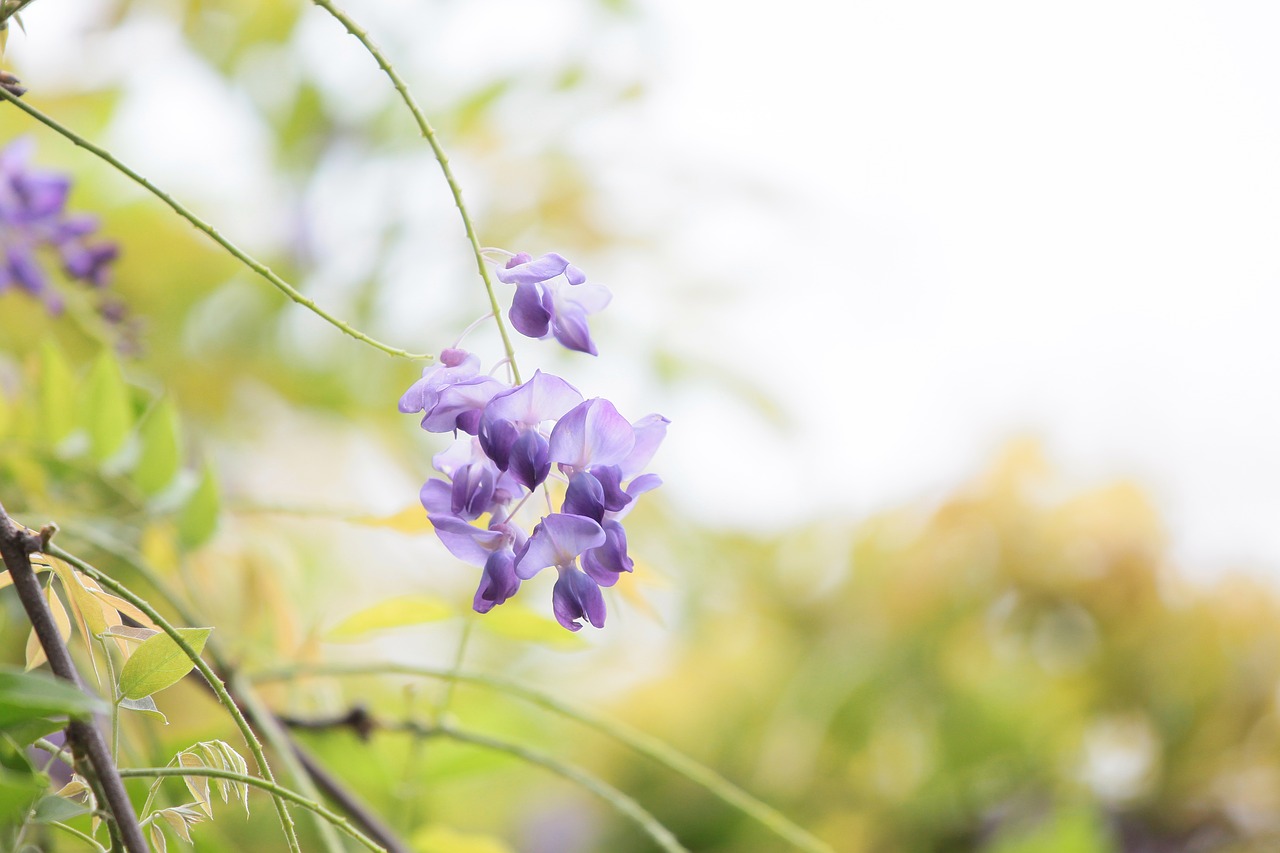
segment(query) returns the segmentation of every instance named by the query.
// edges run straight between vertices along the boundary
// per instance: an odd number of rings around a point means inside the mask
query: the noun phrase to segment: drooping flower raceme
[[[53,288],[41,258],[46,253],[55,258],[67,278],[81,282],[95,289],[102,289],[108,284],[111,265],[118,255],[118,246],[110,242],[91,240],[98,226],[92,217],[67,215],[65,207],[70,188],[70,179],[64,175],[33,170],[27,166],[35,145],[30,138],[21,138],[0,152],[0,293],[15,287],[42,301],[50,312],[56,314],[63,309],[63,299]],[[103,303],[113,307],[103,315],[112,321],[119,308],[118,303]]]
[[[399,401],[402,413],[423,413],[422,427],[431,432],[466,432],[432,460],[440,476],[424,483],[420,497],[439,539],[455,557],[483,569],[472,607],[483,614],[516,594],[522,582],[553,566],[559,574],[553,588],[553,613],[563,626],[576,632],[584,623],[602,628],[607,614],[601,588],[611,586],[634,567],[621,521],[639,495],[660,485],[657,475],[641,473],[660,445],[669,421],[656,413],[631,423],[605,398],[584,399],[581,393],[562,378],[539,371],[522,384],[512,387],[480,374],[476,356],[453,348],[441,354],[440,366],[429,368]],[[519,519],[527,514],[537,519],[529,533]],[[538,490],[546,493],[545,499],[530,500]],[[529,507],[545,507],[539,519]]]

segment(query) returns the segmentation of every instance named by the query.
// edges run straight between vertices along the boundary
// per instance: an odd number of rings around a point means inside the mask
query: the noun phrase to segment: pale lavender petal
[[[583,551],[605,544],[605,534],[600,525],[590,518],[560,513],[547,515],[537,526],[517,560],[516,572],[523,579],[530,578],[545,567],[571,565]]]
[[[571,264],[566,267],[564,274],[569,284],[576,286],[581,285],[586,282],[586,277],[581,269]]]
[[[463,520],[451,515],[430,515],[429,518],[438,537],[449,551],[457,558],[474,566],[483,566],[491,553],[502,545],[504,538],[503,532],[477,528]]]
[[[615,464],[625,458],[633,448],[635,440],[633,428],[608,400],[601,398],[593,398],[577,406],[558,421],[551,434],[550,445],[552,461],[571,468],[582,469],[592,465],[606,465]]]
[[[624,479],[635,476],[646,467],[665,438],[670,420],[658,414],[650,414],[641,418],[633,424],[635,441],[632,450],[619,464]]]
[[[433,478],[427,481],[420,490],[420,500],[429,515],[447,514],[452,512],[452,489],[449,483],[442,480]]]
[[[605,622],[606,612],[603,596],[597,584],[582,572],[576,569],[562,569],[553,589],[553,612],[562,626],[572,631],[578,631],[583,625],[577,620],[584,619],[595,627],[602,628]]]
[[[506,267],[497,269],[497,276],[501,282],[512,284],[536,283],[548,280],[564,273],[570,262],[558,254],[549,253],[535,260],[519,263],[515,263],[522,257],[518,255],[511,260]]]
[[[563,303],[575,305],[588,314],[598,313],[606,308],[611,301],[612,297],[611,291],[605,286],[592,284],[569,288],[558,288],[555,292],[557,311]]]
[[[438,471],[452,478],[455,472],[465,465],[484,457],[476,440],[470,437],[457,439],[445,450],[434,455],[432,459],[433,467]]]
[[[422,427],[431,432],[451,432],[457,429],[472,434],[476,432],[483,409],[494,396],[506,390],[506,385],[490,377],[481,376],[468,379],[442,388],[422,419]]]
[[[520,386],[493,397],[485,410],[484,419],[498,419],[510,421],[528,427],[537,426],[545,421],[558,419],[583,400],[581,393],[566,381],[556,376],[537,371],[534,376]]]

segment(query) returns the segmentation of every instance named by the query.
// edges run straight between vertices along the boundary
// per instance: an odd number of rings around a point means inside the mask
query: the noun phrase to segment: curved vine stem
[[[392,664],[367,665],[319,664],[292,666],[250,674],[248,678],[253,681],[275,681],[307,676],[351,677],[384,674],[407,675],[463,682],[502,692],[553,712],[600,732],[692,781],[797,848],[808,853],[833,853],[833,849],[775,809],[734,784],[715,771],[690,758],[659,739],[618,722],[573,706],[553,696],[502,677],[433,667]]]
[[[205,679],[217,698],[233,719],[258,765],[259,772],[266,781],[275,784],[275,780],[260,742],[238,706],[228,693],[222,681],[185,638],[146,601],[113,578],[57,546],[50,544],[44,552],[73,566],[115,594],[137,607],[174,641]],[[301,853],[294,822],[283,800],[273,799],[290,850],[294,853]]]
[[[484,735],[445,727],[423,731],[424,736],[437,735],[456,741],[507,754],[550,771],[589,791],[602,799],[618,812],[635,822],[667,853],[688,853],[671,831],[634,800],[622,792],[583,770],[537,750]]]
[[[349,34],[355,37],[388,77],[415,121],[423,137],[429,144],[448,184],[461,218],[476,261],[479,274],[484,284],[493,314],[516,385],[522,382],[516,362],[514,350],[485,261],[473,221],[463,200],[461,189],[453,174],[449,159],[439,141],[434,130],[409,90],[405,82],[381,50],[352,18],[329,0],[312,0],[316,6],[320,7],[342,24]]]
[[[161,200],[180,216],[223,248],[242,263],[278,289],[291,300],[309,310],[347,335],[392,356],[417,360],[431,360],[431,355],[413,353],[393,347],[375,339],[333,315],[296,289],[265,265],[234,244],[212,226],[146,178],[125,164],[108,151],[89,141],[39,110],[0,87],[0,97],[76,145],[88,151],[109,164]]]
[[[317,815],[375,853],[386,853],[385,849],[354,827],[349,820],[320,804],[274,782],[257,777],[217,768],[199,767],[156,767],[152,768],[129,768],[120,770],[121,776],[127,778],[204,777],[228,780],[258,788],[269,792],[275,800],[287,800]]]

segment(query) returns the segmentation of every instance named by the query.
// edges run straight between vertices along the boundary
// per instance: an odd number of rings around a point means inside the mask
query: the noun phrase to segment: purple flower
[[[578,631],[582,626],[581,619],[598,628],[602,628],[605,622],[606,612],[602,594],[598,585],[582,571],[571,567],[560,567],[559,576],[553,588],[553,612],[558,622],[564,627],[572,631]]]
[[[479,421],[477,436],[484,451],[502,471],[511,470],[527,488],[533,489],[544,480],[550,468],[549,442],[540,433],[542,423],[559,419],[582,400],[581,393],[559,377],[537,371],[532,378],[516,388],[495,395],[485,407]]]
[[[545,517],[535,528],[524,547],[518,554],[515,568],[517,575],[523,579],[531,578],[544,568],[552,566],[567,567],[575,565],[578,556],[588,549],[603,545],[607,538],[599,523],[587,517],[562,513],[554,513]]]
[[[534,260],[527,252],[510,255],[505,265],[497,270],[499,281],[517,286],[508,318],[521,334],[538,339],[553,337],[568,349],[595,355],[597,350],[589,334],[587,316],[604,309],[611,299],[610,291],[602,286],[585,284],[586,276],[559,254],[551,253]]]
[[[447,477],[448,481],[434,478],[427,481],[420,490],[420,499],[428,514],[449,514],[468,522],[504,506],[521,493],[521,486],[516,478],[499,470],[490,459],[485,456],[475,438],[458,439],[448,450],[436,455],[433,460],[434,467]]]
[[[516,558],[515,549],[524,547],[528,538],[520,527],[502,520],[492,520],[488,529],[478,528],[453,515],[430,515],[430,519],[437,535],[449,551],[464,562],[482,567],[482,576],[473,600],[473,609],[480,613],[485,613],[508,599],[518,591],[521,581],[515,570]]]
[[[26,166],[34,150],[34,144],[28,137],[16,141],[0,152],[0,292],[16,287],[42,300],[51,313],[58,314],[64,305],[61,296],[55,292],[38,255],[43,252],[53,253],[66,277],[100,289],[108,284],[111,265],[120,253],[115,243],[90,241],[90,236],[97,228],[96,221],[88,217],[68,217],[64,211],[70,188],[70,179],[64,175],[34,171]]]
[[[507,389],[505,385],[493,378],[479,374],[480,363],[478,357],[463,350],[450,348],[442,351],[439,365],[425,368],[421,377],[400,397],[399,410],[403,413],[423,412],[421,427],[429,432],[448,432],[459,430],[474,435],[477,431],[482,410],[495,395]]]

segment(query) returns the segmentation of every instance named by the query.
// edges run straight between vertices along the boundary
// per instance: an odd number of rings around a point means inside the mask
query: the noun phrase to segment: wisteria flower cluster
[[[67,214],[65,207],[72,182],[67,175],[33,170],[27,166],[35,146],[30,138],[20,138],[0,152],[0,294],[15,287],[42,301],[50,313],[57,314],[63,310],[63,299],[52,286],[40,256],[44,253],[52,254],[68,279],[81,282],[97,290],[103,290],[109,282],[111,266],[120,252],[114,242],[92,240],[98,224],[93,217]],[[117,319],[120,312],[117,304],[104,303],[103,312],[108,319]]]
[[[483,569],[472,607],[482,614],[516,595],[522,582],[553,566],[559,574],[553,588],[553,612],[561,625],[575,632],[586,622],[598,628],[604,626],[606,610],[601,587],[610,587],[633,566],[622,521],[640,495],[661,485],[660,477],[643,471],[663,440],[669,420],[653,413],[631,423],[606,398],[586,398],[564,379],[540,371],[515,387],[481,372],[479,356],[451,347],[401,396],[399,411],[422,414],[421,427],[429,432],[462,434],[432,461],[442,477],[427,480],[419,496],[440,541],[459,559]],[[584,317],[607,304],[610,294],[604,287],[585,284],[585,276],[557,254],[533,260],[526,254],[500,253],[509,259],[498,279],[517,285],[510,316],[517,330],[533,338],[554,337],[569,349],[595,354]],[[546,508],[529,532],[519,518],[529,504]],[[541,490],[546,499],[530,501]]]

